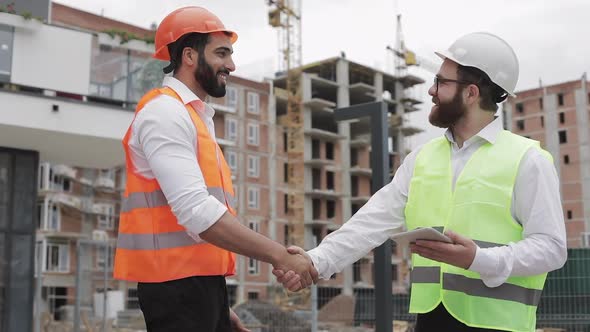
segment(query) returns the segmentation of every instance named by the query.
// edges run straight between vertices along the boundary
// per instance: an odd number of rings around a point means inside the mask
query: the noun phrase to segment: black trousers
[[[221,276],[196,276],[182,279],[159,283],[138,283],[138,295],[140,307],[144,316],[148,332],[231,332],[231,327],[229,316],[229,309],[225,277]]]
[[[448,312],[442,303],[430,312],[422,314],[418,314],[416,322],[415,332],[500,332],[502,331],[487,329],[469,327],[457,320],[451,315]]]

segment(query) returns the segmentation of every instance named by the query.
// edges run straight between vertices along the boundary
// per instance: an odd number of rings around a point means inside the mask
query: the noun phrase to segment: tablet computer
[[[426,227],[424,228],[418,228],[410,231],[398,233],[391,236],[391,239],[395,241],[399,244],[407,244],[416,242],[416,240],[428,240],[445,242],[449,243],[453,243],[451,239],[442,233],[435,229],[430,227]]]

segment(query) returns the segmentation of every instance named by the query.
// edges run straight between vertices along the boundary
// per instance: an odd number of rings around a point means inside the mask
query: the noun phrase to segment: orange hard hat
[[[167,45],[176,41],[181,37],[186,34],[195,32],[200,33],[225,32],[231,33],[231,42],[234,43],[238,37],[236,33],[226,29],[220,19],[212,13],[202,7],[190,6],[178,9],[167,15],[162,21],[158,27],[155,37],[155,52],[153,57],[157,59],[168,61],[170,60],[170,56]]]

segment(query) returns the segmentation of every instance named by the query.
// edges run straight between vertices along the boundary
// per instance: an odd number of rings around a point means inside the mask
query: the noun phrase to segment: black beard
[[[224,97],[226,93],[226,85],[218,83],[217,73],[225,73],[229,75],[229,71],[225,68],[215,73],[213,69],[207,62],[205,59],[204,52],[199,54],[198,67],[195,73],[195,78],[207,94],[213,97],[217,98]]]
[[[463,103],[460,90],[457,90],[453,99],[449,102],[443,103],[438,100],[438,106],[436,111],[432,111],[429,115],[429,122],[433,125],[440,128],[448,128],[456,124],[465,114],[468,108]]]

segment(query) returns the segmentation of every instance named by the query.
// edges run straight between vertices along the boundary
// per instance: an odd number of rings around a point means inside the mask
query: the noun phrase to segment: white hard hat
[[[499,37],[490,33],[482,32],[478,32],[468,34],[458,39],[445,51],[434,52],[441,58],[451,60],[463,66],[468,66],[478,68],[487,74],[493,83],[497,85],[507,92],[511,96],[515,97],[514,91],[518,80],[519,70],[519,64],[515,53],[508,43]]]

